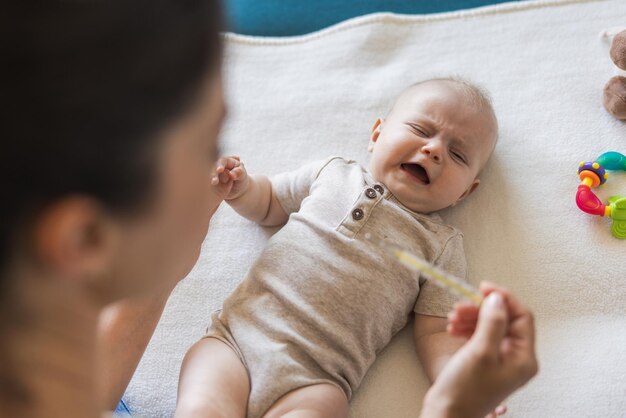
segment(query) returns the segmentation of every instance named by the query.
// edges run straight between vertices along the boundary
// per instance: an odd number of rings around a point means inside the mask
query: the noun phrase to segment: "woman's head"
[[[19,2],[4,8],[0,22],[5,33],[0,41],[4,64],[0,104],[6,120],[2,127],[2,150],[0,154],[0,188],[4,194],[0,208],[0,273],[5,285],[14,283],[17,270],[35,270],[58,277],[88,283],[98,297],[108,301],[178,278],[193,264],[208,223],[209,208],[214,204],[209,192],[209,175],[216,157],[216,138],[223,110],[219,73],[220,50],[219,29],[220,11],[216,1],[192,0],[68,0],[60,2]]]

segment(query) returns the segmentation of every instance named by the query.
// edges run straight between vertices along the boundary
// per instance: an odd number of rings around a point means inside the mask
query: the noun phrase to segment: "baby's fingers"
[[[216,172],[221,173],[227,170],[231,170],[241,164],[238,156],[230,156],[228,157],[221,157],[216,164]]]
[[[216,173],[220,173],[223,172],[227,163],[227,157],[220,157],[216,163],[215,168]]]
[[[499,404],[493,411],[488,414],[485,418],[496,418],[499,416],[504,415],[507,411],[507,406],[503,404]]]
[[[224,184],[229,182],[230,180],[230,171],[228,170],[226,170],[218,174],[219,182]]]
[[[230,171],[230,178],[235,181],[241,180],[246,177],[246,172],[242,165],[237,167]]]
[[[215,171],[211,180],[211,185],[216,185],[220,183],[227,183],[230,179],[230,175],[229,173],[231,169],[240,164],[239,161],[231,157],[221,157],[216,164]]]

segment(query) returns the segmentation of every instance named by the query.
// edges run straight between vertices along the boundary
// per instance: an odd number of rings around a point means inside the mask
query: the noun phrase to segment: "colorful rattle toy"
[[[581,162],[578,169],[578,173],[581,181],[576,196],[576,203],[581,210],[589,214],[609,217],[613,220],[612,229],[613,236],[620,239],[626,239],[626,197],[620,196],[613,196],[608,199],[608,204],[604,205],[593,192],[591,188],[596,187],[605,183],[608,177],[606,170],[621,170],[626,171],[626,156],[617,152],[606,152],[598,157],[596,161],[586,162]]]

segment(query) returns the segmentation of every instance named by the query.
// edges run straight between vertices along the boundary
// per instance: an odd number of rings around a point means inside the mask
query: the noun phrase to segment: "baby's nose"
[[[441,162],[441,153],[442,151],[440,141],[435,140],[431,140],[426,144],[422,148],[422,152],[427,155],[431,158],[436,162]]]

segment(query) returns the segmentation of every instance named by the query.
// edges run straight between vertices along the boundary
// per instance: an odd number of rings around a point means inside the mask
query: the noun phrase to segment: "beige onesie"
[[[272,179],[272,187],[285,212],[290,214],[287,224],[272,237],[241,283],[225,301],[222,310],[215,312],[206,336],[220,339],[233,348],[247,368],[251,386],[247,418],[259,418],[283,395],[298,388],[319,383],[331,383],[341,388],[349,400],[378,354],[406,323],[411,312],[444,317],[452,308],[455,299],[446,291],[412,273],[363,237],[368,233],[406,247],[442,268],[460,277],[465,277],[465,262],[461,232],[443,224],[439,216],[418,214],[402,206],[383,184],[374,182],[370,174],[354,161],[334,157],[323,161],[309,164],[295,171],[278,175]]]

